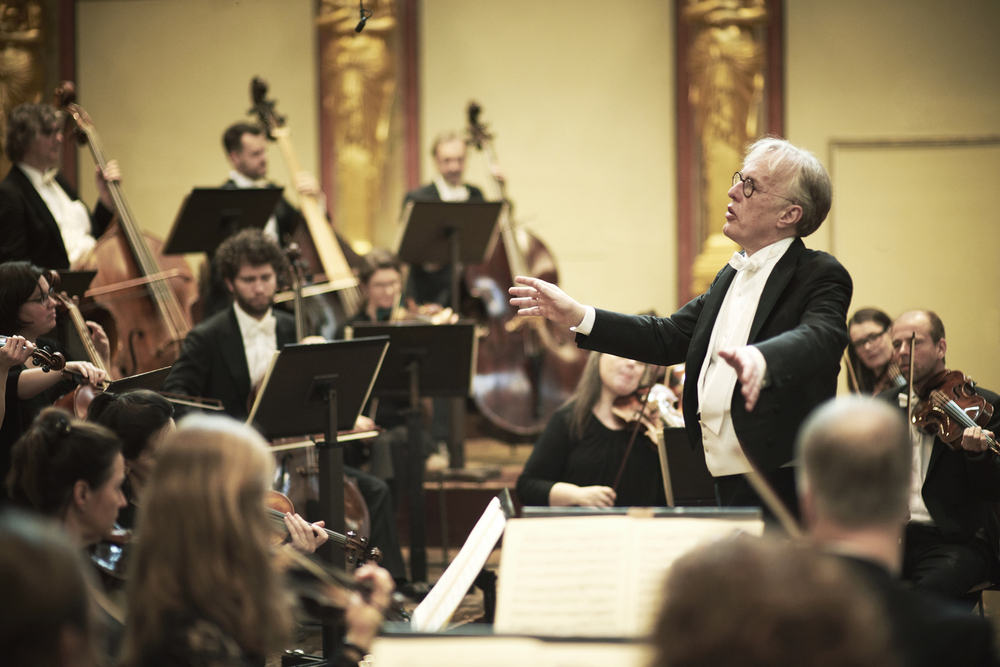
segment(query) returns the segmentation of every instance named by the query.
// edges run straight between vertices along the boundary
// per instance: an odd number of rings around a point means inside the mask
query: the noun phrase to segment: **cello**
[[[554,328],[545,318],[520,316],[506,297],[516,275],[529,275],[557,284],[558,276],[555,259],[543,243],[524,229],[514,228],[503,181],[494,176],[489,199],[504,201],[498,225],[502,242],[496,244],[493,254],[486,263],[468,267],[464,275],[470,293],[482,301],[487,321],[487,334],[480,339],[476,374],[473,384],[474,400],[481,413],[500,428],[522,436],[536,435],[542,431],[553,413],[567,400],[577,385],[586,361],[587,353],[577,348],[570,331]],[[482,107],[471,101],[468,108],[470,143],[480,149],[488,174],[499,173],[492,137],[478,118]]]
[[[93,249],[74,266],[74,270],[98,270],[86,295],[112,314],[117,334],[118,350],[112,350],[112,377],[119,378],[170,366],[179,354],[180,345],[191,327],[191,306],[198,297],[197,286],[186,260],[180,256],[168,257],[161,254],[162,243],[143,232],[135,220],[119,182],[112,181],[106,184],[115,204],[115,219]],[[95,127],[89,116],[75,101],[75,88],[71,82],[63,82],[56,91],[57,106],[66,110],[79,143],[88,143],[96,164],[104,169],[108,161]]]

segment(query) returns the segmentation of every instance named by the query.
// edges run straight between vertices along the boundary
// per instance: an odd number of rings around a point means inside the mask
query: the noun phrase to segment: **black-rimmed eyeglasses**
[[[742,182],[743,186],[743,193],[746,198],[750,198],[755,192],[759,192],[763,194],[767,194],[786,200],[793,204],[797,204],[794,200],[772,193],[761,190],[755,186],[753,179],[749,177],[745,178],[742,176],[741,172],[734,172],[732,183],[734,186]]]
[[[871,334],[863,338],[851,342],[852,347],[856,350],[860,350],[874,343],[885,334],[888,328],[884,328],[882,331]]]

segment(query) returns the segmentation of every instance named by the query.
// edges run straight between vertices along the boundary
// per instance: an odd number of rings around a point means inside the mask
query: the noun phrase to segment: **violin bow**
[[[796,541],[803,541],[805,536],[797,521],[766,479],[748,453],[746,448],[741,440],[737,438],[738,443],[750,467],[750,471],[743,474],[754,490],[779,521],[789,536]]]
[[[914,349],[916,333],[912,331],[909,346],[909,373],[907,387],[907,416],[909,425],[913,423],[913,377],[915,364]],[[911,429],[911,444],[913,438]]]
[[[847,350],[844,351],[844,361],[847,369],[849,382],[849,389],[853,389],[856,393],[860,392],[860,388],[854,368]]]

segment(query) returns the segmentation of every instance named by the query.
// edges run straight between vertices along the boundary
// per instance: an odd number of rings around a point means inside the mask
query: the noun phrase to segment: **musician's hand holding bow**
[[[978,426],[966,428],[964,431],[960,443],[961,448],[973,453],[979,453],[985,451],[989,448],[987,436],[992,438],[994,435],[991,431],[985,430]]]
[[[63,371],[63,375],[78,379],[84,384],[95,386],[103,384],[106,378],[106,373],[89,362],[77,361],[67,363]]]
[[[103,361],[106,367],[110,368],[110,343],[107,334],[101,325],[92,321],[85,321],[90,333],[91,339],[98,354]]]
[[[346,644],[353,645],[366,652],[370,649],[373,640],[381,627],[386,609],[390,607],[392,594],[396,586],[389,572],[374,563],[366,563],[354,573],[356,580],[370,582],[372,587],[370,595],[366,601],[357,591],[352,594],[345,613],[347,632],[343,639]]]
[[[563,292],[560,288],[550,283],[531,277],[517,276],[514,280],[522,286],[512,286],[509,291],[514,298],[510,299],[511,305],[519,308],[518,314],[522,316],[541,316],[555,323],[574,328],[583,321],[586,308]]]

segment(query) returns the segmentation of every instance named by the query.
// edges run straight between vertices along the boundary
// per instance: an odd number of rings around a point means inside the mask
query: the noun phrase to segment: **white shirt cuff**
[[[596,311],[594,307],[590,306],[585,306],[585,314],[581,323],[574,327],[570,327],[570,330],[583,335],[590,335],[591,332],[596,319]]]

